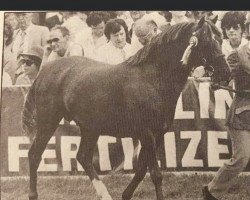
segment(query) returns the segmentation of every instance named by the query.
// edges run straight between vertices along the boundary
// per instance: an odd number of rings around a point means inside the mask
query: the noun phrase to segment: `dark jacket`
[[[245,90],[249,90],[250,92],[250,50],[247,44],[237,51],[228,56],[228,62],[232,70],[232,74],[234,78],[235,84],[235,89],[241,91]],[[226,125],[233,128],[241,130],[250,130],[250,93],[244,93],[242,94],[236,94],[234,98],[228,114]]]

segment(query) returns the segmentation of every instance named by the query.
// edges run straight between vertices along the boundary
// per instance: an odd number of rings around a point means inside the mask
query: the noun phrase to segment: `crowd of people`
[[[236,89],[247,92],[236,95],[230,108],[227,120],[228,131],[231,138],[233,154],[231,158],[218,172],[212,181],[203,190],[204,199],[211,200],[219,198],[221,192],[225,191],[231,184],[236,176],[244,170],[249,161],[250,155],[250,126],[249,122],[250,116],[250,44],[250,12],[248,11],[94,11],[90,12],[66,12],[26,13],[22,12],[5,14],[4,35],[3,72],[3,86],[32,84],[41,69],[45,63],[65,57],[74,56],[81,56],[106,63],[111,64],[118,64],[123,62],[150,42],[154,37],[175,24],[185,22],[194,22],[198,21],[203,17],[212,21],[216,25],[223,35],[222,42],[222,51],[228,61],[230,70],[235,78],[235,85]],[[194,70],[190,75],[196,78],[206,76],[206,71],[202,65]]]
[[[174,24],[184,22],[195,22],[201,19],[203,16],[214,21],[217,26],[222,32],[224,37],[222,45],[223,53],[227,56],[234,50],[242,46],[248,42],[247,37],[248,33],[245,30],[245,24],[250,17],[249,12],[220,11],[96,11],[88,12],[84,11],[82,12],[38,12],[34,13],[30,12],[10,12],[5,14],[4,34],[3,73],[3,86],[31,84],[34,80],[40,69],[47,62],[55,60],[62,57],[77,56],[83,56],[95,60],[111,64],[119,64],[134,54],[149,42],[154,37]],[[197,77],[201,77],[205,75],[205,71],[202,66],[193,72],[192,76]]]

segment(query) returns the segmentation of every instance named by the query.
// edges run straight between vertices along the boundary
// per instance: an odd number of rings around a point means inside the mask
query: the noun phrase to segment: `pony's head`
[[[192,62],[193,66],[196,66],[203,65],[207,70],[212,72],[211,77],[212,81],[217,83],[229,80],[230,74],[229,68],[221,49],[222,39],[222,35],[221,33],[212,21],[205,20],[205,18],[203,18],[197,23],[191,37],[195,37],[197,39],[197,43],[194,47],[191,54],[190,61]]]

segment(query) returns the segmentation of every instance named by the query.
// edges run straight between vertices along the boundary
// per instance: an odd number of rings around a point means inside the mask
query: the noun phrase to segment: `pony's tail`
[[[35,84],[33,84],[29,90],[26,96],[23,110],[22,115],[22,128],[24,133],[32,139],[36,134],[37,130],[37,120],[36,122],[37,114],[36,110],[35,93]]]

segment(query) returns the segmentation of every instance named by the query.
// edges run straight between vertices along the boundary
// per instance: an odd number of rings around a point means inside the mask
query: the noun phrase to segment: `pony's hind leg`
[[[63,116],[62,114],[58,112],[54,112],[54,114],[52,109],[51,109],[46,112],[38,113],[37,130],[37,132],[34,139],[28,154],[29,161],[30,179],[30,183],[29,200],[36,200],[38,199],[37,188],[37,170],[39,166],[41,159],[43,153],[45,149],[47,144],[54,133],[59,123]]]
[[[124,191],[122,195],[122,200],[130,200],[132,197],[134,192],[138,186],[141,181],[142,181],[146,174],[147,170],[147,153],[145,148],[143,146],[140,151],[137,163],[137,167],[135,173],[135,174],[132,180],[125,190]]]
[[[30,179],[30,183],[29,200],[36,200],[38,199],[37,188],[37,170],[39,166],[41,159],[41,157],[46,147],[46,146],[52,135],[53,134],[47,135],[49,134],[44,135],[43,136],[39,130],[32,144],[28,154],[29,161]]]
[[[92,163],[93,153],[94,153],[94,149],[96,146],[99,136],[95,134],[92,134],[86,131],[85,133],[81,127],[81,139],[79,149],[77,155],[77,159],[82,166],[92,182],[93,185],[97,193],[98,197],[99,198],[103,200],[112,200],[112,199],[106,187],[102,181],[99,178],[96,172]]]

